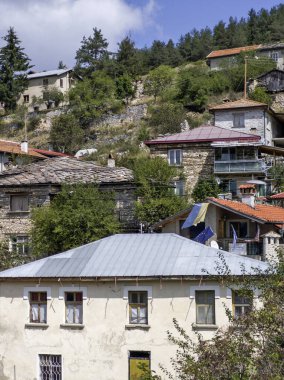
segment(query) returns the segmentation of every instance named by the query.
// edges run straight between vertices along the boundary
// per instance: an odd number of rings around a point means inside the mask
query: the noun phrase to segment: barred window
[[[62,360],[61,355],[51,355],[41,354],[39,355],[40,375],[40,380],[62,380]]]
[[[66,323],[75,324],[82,324],[83,322],[83,296],[82,292],[67,292],[65,293],[66,315]]]
[[[196,291],[196,323],[199,324],[215,324],[215,291]]]
[[[130,324],[147,324],[148,322],[148,295],[147,291],[138,291],[136,292],[133,291],[129,292],[129,320]]]
[[[30,322],[33,323],[47,323],[47,293],[45,292],[30,292],[30,298],[29,296],[30,302]]]

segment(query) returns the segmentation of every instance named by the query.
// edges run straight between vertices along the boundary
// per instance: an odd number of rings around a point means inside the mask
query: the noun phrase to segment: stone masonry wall
[[[202,144],[190,144],[185,145],[179,144],[168,146],[164,145],[156,146],[157,147],[152,146],[150,149],[151,156],[159,156],[168,161],[168,149],[182,149],[183,155],[182,164],[181,168],[185,179],[185,189],[190,196],[199,178],[200,179],[205,179],[210,177],[214,172],[214,149],[208,144]]]

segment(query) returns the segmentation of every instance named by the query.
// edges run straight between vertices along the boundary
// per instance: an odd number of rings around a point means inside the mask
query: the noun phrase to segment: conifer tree
[[[21,42],[18,37],[13,27],[10,27],[7,33],[3,38],[6,43],[0,50],[0,102],[3,102],[6,110],[14,110],[17,105],[17,101],[21,95],[20,94],[28,87],[27,72],[32,66],[28,57],[24,52],[24,49],[20,46]]]

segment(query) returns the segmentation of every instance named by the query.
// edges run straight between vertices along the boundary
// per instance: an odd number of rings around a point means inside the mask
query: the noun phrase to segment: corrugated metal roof
[[[89,278],[100,277],[104,278],[113,277],[162,277],[195,276],[206,275],[206,272],[217,276],[216,264],[220,261],[218,254],[221,251],[233,275],[242,275],[242,265],[248,273],[254,273],[253,268],[264,270],[268,267],[266,263],[206,246],[175,234],[117,234],[88,244],[56,255],[1,272],[0,278]]]
[[[143,142],[147,145],[171,143],[185,143],[202,142],[225,141],[259,141],[261,136],[254,135],[216,126],[204,125],[188,131],[158,138],[153,140]]]
[[[30,79],[38,78],[42,77],[53,76],[58,76],[62,75],[67,72],[72,71],[72,69],[56,69],[58,70],[54,70],[44,71],[27,75],[27,78]]]

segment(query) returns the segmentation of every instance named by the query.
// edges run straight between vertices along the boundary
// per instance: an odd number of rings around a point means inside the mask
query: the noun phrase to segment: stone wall
[[[126,123],[131,123],[136,122],[140,120],[147,115],[147,105],[145,104],[141,104],[139,105],[133,105],[127,106],[125,112],[120,114],[114,114],[103,117],[100,121],[95,123],[95,125],[100,126],[115,126]]]
[[[210,144],[202,143],[198,143],[194,144],[189,144],[185,145],[181,144],[170,145],[150,146],[150,152],[152,156],[159,156],[168,161],[168,149],[182,149],[182,166],[180,166],[185,179],[185,188],[189,195],[191,194],[199,178],[200,179],[206,179],[210,177],[214,172],[214,148],[211,147]]]

